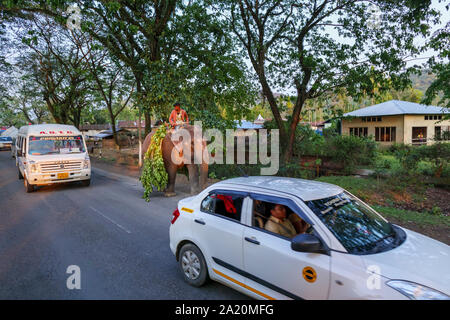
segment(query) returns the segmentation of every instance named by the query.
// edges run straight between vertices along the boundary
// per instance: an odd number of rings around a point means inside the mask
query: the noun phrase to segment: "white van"
[[[80,181],[86,186],[90,185],[91,170],[90,161],[85,142],[82,134],[77,128],[71,125],[51,124],[43,124],[39,125],[28,125],[20,128],[16,141],[15,148],[19,179],[24,179],[24,184],[27,192],[35,191],[33,186],[76,181]]]

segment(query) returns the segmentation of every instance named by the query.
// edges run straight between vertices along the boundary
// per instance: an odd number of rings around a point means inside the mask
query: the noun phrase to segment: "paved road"
[[[76,184],[39,187],[38,191],[29,194],[25,192],[22,180],[18,180],[15,164],[8,151],[0,151],[0,299],[244,299],[243,295],[220,284],[213,282],[201,288],[194,288],[184,282],[176,261],[169,248],[169,220],[178,200],[187,195],[181,194],[174,198],[154,197],[149,204],[142,199],[142,189],[136,180],[108,174],[104,171],[94,170],[90,188]],[[66,270],[69,265],[78,265],[81,270],[81,290],[69,290],[66,286],[67,275]]]

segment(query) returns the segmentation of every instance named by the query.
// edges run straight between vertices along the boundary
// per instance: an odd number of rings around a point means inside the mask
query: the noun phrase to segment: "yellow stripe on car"
[[[185,212],[193,213],[194,211],[194,210],[184,207],[180,209],[183,211],[187,211]]]
[[[223,273],[215,269],[213,269],[214,272],[219,275],[228,280],[245,288],[246,289],[251,291],[269,300],[276,300],[276,299],[261,292],[239,281],[234,279]]]

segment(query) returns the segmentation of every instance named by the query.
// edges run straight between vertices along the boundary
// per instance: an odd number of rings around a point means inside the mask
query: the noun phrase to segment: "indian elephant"
[[[199,139],[194,139],[194,125],[183,125],[180,129],[184,129],[188,139],[177,139],[174,141],[178,141],[176,148],[171,136],[176,135],[174,130],[169,130],[164,138],[163,138],[161,147],[165,167],[168,174],[168,185],[165,191],[165,197],[176,196],[174,189],[177,171],[186,165],[189,175],[190,190],[191,194],[196,194],[206,187],[208,175],[208,161],[202,156],[195,161],[194,160],[200,155],[194,152],[194,146],[197,145],[201,147],[202,155],[204,150],[206,149],[206,143],[201,137],[201,133]],[[143,143],[143,154],[145,154],[149,148],[153,132],[147,135]],[[172,158],[172,152],[174,151],[175,163]],[[183,152],[179,152],[179,150],[183,150]]]

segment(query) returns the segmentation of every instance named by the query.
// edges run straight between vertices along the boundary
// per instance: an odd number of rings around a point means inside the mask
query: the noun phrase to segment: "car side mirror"
[[[324,246],[321,241],[318,237],[312,234],[300,234],[291,239],[291,249],[295,251],[302,252],[317,253],[321,253],[329,255],[328,250]]]

